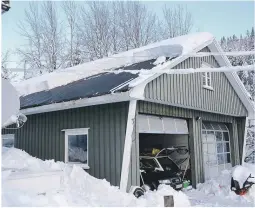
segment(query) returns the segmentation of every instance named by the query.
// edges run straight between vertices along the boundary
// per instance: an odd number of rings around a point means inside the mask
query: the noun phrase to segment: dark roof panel
[[[78,100],[83,98],[87,98],[99,96],[112,93],[113,89],[116,92],[124,92],[129,90],[128,82],[136,78],[140,75],[137,73],[130,73],[130,71],[135,70],[151,70],[156,65],[152,64],[157,60],[155,59],[151,59],[145,61],[125,66],[112,69],[112,72],[107,72],[98,74],[82,79],[73,82],[68,84],[64,85],[45,91],[38,92],[24,96],[20,98],[21,105],[21,109],[45,105],[55,103],[57,103],[74,100]],[[166,62],[167,61],[171,60],[175,58],[166,58]],[[118,70],[122,70],[121,72],[117,72]]]
[[[111,90],[130,80],[135,79],[139,75],[125,72],[114,74],[116,73],[103,73],[96,76],[90,77],[73,82],[66,85],[57,87],[47,91],[43,91],[24,96],[20,98],[21,106],[22,109],[55,103],[58,103],[73,100],[77,100],[83,98],[88,98],[102,95],[111,93]],[[127,91],[128,89],[127,87],[123,88],[119,87],[121,88],[116,90],[119,92]]]

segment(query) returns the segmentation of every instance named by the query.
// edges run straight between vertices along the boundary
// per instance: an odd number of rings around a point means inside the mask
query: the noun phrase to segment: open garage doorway
[[[143,172],[144,170],[150,172],[154,172],[149,174],[149,180],[154,181],[158,181],[158,184],[155,184],[154,187],[162,183],[166,184],[172,182],[170,181],[175,181],[176,183],[173,188],[180,187],[180,184],[183,185],[183,181],[188,180],[191,182],[191,173],[188,136],[189,132],[188,131],[187,121],[183,119],[166,117],[162,117],[147,115],[139,115],[139,154],[140,164],[141,178],[146,181],[141,181],[141,184],[145,184],[148,180],[147,174]]]

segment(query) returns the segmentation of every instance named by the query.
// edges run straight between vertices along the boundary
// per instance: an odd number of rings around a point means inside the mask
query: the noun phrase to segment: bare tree
[[[23,45],[23,47],[18,49],[17,51],[21,58],[21,61],[25,62],[32,68],[40,70],[40,73],[46,67],[43,62],[43,56],[44,50],[43,52],[42,33],[42,27],[41,16],[39,13],[38,3],[30,3],[28,8],[25,11],[25,18],[24,20],[19,22],[18,26],[20,33],[25,39],[27,41],[27,45]]]
[[[118,2],[119,20],[119,26],[121,33],[121,38],[124,45],[124,49],[127,50],[145,45],[158,39],[157,34],[158,28],[156,15],[147,9],[145,5],[140,2],[136,1],[127,1],[125,2]]]
[[[192,28],[193,24],[192,16],[190,12],[187,11],[187,8],[185,8],[179,5],[175,8],[170,8],[166,5],[165,4],[162,10],[163,12],[163,20],[161,29],[162,33],[162,38],[170,38],[182,35],[189,33]]]
[[[2,60],[1,61],[1,74],[2,78],[10,80],[16,77],[17,75],[11,71],[8,67],[8,64],[10,56],[10,51],[5,51],[7,52],[3,52],[1,55]]]
[[[101,58],[107,56],[111,51],[111,22],[110,15],[111,17],[109,6],[109,2],[86,2],[88,8],[82,7],[81,12],[79,28],[80,35],[82,43],[90,60],[95,60],[93,59]]]
[[[43,45],[48,71],[51,72],[57,69],[64,63],[62,51],[63,52],[64,43],[62,39],[62,29],[59,22],[57,13],[55,3],[51,1],[45,1],[47,2],[43,2],[42,9],[43,16],[42,21],[43,41]]]
[[[74,66],[79,64],[82,63],[81,51],[79,38],[78,31],[78,18],[77,16],[79,11],[78,8],[77,4],[73,1],[63,1],[62,6],[63,9],[66,16],[67,21],[67,25],[69,29],[69,33],[67,33],[66,41],[67,47],[67,61],[66,66],[71,67],[69,66]]]
[[[63,46],[64,48],[61,26],[57,16],[57,13],[55,3],[51,1],[47,1],[40,4],[41,3],[36,2],[30,3],[28,8],[25,11],[25,18],[22,22],[21,20],[18,25],[20,33],[25,39],[27,44],[17,49],[22,61],[26,63],[30,76],[34,76],[34,74],[46,72],[51,72],[58,68],[62,65],[65,60],[63,60]]]

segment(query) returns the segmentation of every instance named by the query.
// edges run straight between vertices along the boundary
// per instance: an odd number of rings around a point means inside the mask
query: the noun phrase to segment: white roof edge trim
[[[81,100],[76,100],[59,103],[55,103],[47,105],[40,106],[21,110],[22,114],[29,115],[42,113],[56,111],[70,109],[88,106],[98,105],[102,104],[113,103],[128,101],[132,99],[129,95],[129,92],[126,92],[122,93],[110,94],[96,97],[80,99]]]
[[[253,118],[254,118],[255,114],[255,106],[253,105],[249,95],[242,82],[239,78],[236,72],[231,72],[233,73],[228,72],[224,72],[230,83],[239,97],[246,108],[248,112],[248,117]],[[214,56],[220,65],[221,66],[232,66],[226,55],[223,54],[219,56]],[[220,46],[216,40],[214,40],[213,43],[208,46],[211,51],[214,52],[219,52],[219,53],[223,52],[223,51]]]
[[[161,74],[158,73],[153,75],[152,76],[145,80],[141,83],[130,90],[130,96],[137,99],[144,100],[145,99],[144,94],[145,88],[147,84],[161,75]],[[165,69],[167,69],[172,68],[180,63],[190,57],[189,53],[195,53],[201,50],[205,47],[209,45],[213,42],[213,39],[209,40],[200,45],[193,50],[191,51],[187,54],[182,55],[176,58],[169,62],[169,64]],[[164,69],[162,69],[162,74],[164,70]]]

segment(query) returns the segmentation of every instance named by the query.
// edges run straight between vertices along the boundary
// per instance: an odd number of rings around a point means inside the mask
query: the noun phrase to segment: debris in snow
[[[230,170],[224,170],[219,176],[219,177],[209,180],[202,184],[197,184],[197,189],[193,189],[189,191],[185,191],[186,195],[188,195],[191,203],[191,206],[202,206],[206,207],[217,206],[228,206],[237,207],[235,206],[244,207],[254,207],[255,205],[255,186],[254,186],[249,190],[247,194],[243,196],[239,196],[234,193],[230,188],[231,184],[231,175],[232,171]]]
[[[244,183],[250,175],[250,173],[252,177],[255,177],[255,171],[253,174],[253,172],[250,168],[243,166],[239,165],[237,166],[233,169],[233,173],[232,176],[234,180],[238,181],[239,184],[242,189]],[[255,180],[254,178],[254,182],[255,184]]]
[[[164,56],[160,56],[160,58],[159,56],[153,64],[155,65],[158,65],[164,63],[166,61],[166,57]]]

